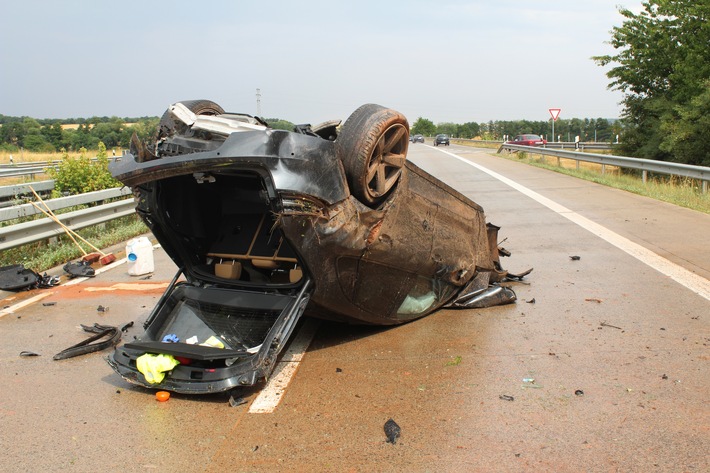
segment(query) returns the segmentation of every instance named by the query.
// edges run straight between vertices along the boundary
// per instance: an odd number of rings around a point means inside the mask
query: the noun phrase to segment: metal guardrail
[[[579,142],[579,150],[591,149],[598,150],[610,150],[619,145],[605,142]],[[506,143],[499,140],[479,140],[456,138],[451,138],[452,141],[461,142],[471,144],[487,144],[502,145]],[[548,142],[545,148],[575,149],[577,143],[573,142]]]
[[[708,181],[710,181],[710,167],[699,166],[677,163],[626,157],[552,149],[544,147],[537,147],[506,144],[502,144],[497,152],[504,150],[515,151],[523,151],[531,153],[573,160],[601,164],[604,172],[604,166],[609,165],[623,168],[641,170],[643,174],[643,181],[646,182],[648,171],[661,174],[682,176],[702,181],[702,189],[705,194],[708,189]]]
[[[26,222],[0,228],[0,251],[47,239],[65,234],[64,230],[49,217]],[[106,222],[114,219],[133,214],[135,210],[135,202],[133,198],[130,198],[67,213],[57,214],[57,218],[70,229],[76,230]],[[122,187],[44,201],[53,211],[78,205],[98,202],[133,194],[129,188]],[[42,213],[31,204],[24,204],[0,210],[0,221],[6,221],[22,217],[35,215]]]

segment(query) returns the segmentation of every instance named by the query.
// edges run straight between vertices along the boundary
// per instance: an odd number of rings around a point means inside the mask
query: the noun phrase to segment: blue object
[[[137,255],[134,253],[129,253],[127,257],[128,261],[133,262],[135,262],[137,259]]]
[[[168,334],[164,336],[162,340],[163,343],[177,343],[180,341],[176,334]]]

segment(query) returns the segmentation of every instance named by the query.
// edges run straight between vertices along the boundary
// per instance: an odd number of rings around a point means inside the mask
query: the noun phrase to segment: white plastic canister
[[[146,236],[128,240],[126,248],[128,274],[134,276],[144,275],[154,271],[153,247],[150,241]]]

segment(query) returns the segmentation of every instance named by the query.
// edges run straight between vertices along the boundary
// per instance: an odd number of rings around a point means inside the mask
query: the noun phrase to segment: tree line
[[[412,125],[411,133],[432,136],[442,133],[457,138],[491,140],[503,140],[504,136],[511,139],[517,135],[524,134],[537,134],[544,137],[549,141],[553,141],[551,119],[546,121],[515,120],[509,121],[491,121],[482,123],[470,122],[459,124],[448,122],[435,124],[429,119],[419,117]],[[622,131],[622,124],[618,120],[601,118],[593,119],[586,118],[582,119],[573,118],[571,119],[558,119],[555,123],[555,134],[554,141],[574,141],[575,137],[579,136],[581,141],[588,142],[594,141],[601,142],[615,142],[617,137]]]
[[[62,150],[73,151],[78,151],[82,148],[95,150],[99,148],[99,143],[103,143],[107,148],[127,147],[134,132],[142,139],[147,139],[154,135],[159,119],[155,117],[129,118],[109,117],[94,117],[87,119],[36,119],[29,117],[15,117],[0,115],[0,149],[8,151],[17,151],[21,149],[37,152],[53,152]],[[70,124],[79,126],[70,129],[62,125]]]

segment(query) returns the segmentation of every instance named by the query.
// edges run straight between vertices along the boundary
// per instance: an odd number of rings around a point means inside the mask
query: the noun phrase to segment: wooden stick
[[[41,198],[30,185],[29,188],[40,202],[44,205],[47,210],[46,212],[33,203],[33,205],[58,224],[69,233],[70,232],[93,249],[98,252],[103,256],[108,256],[72,229],[68,227],[62,222],[56,216],[45,202]]]

